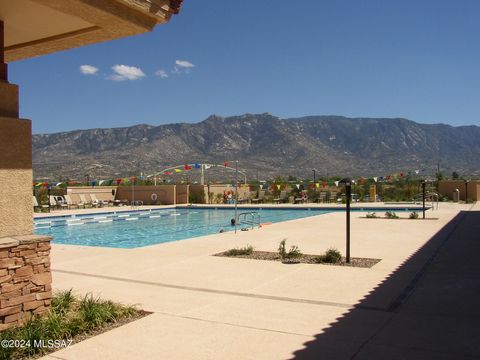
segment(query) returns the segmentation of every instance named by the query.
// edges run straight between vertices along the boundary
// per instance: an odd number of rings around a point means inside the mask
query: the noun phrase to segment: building
[[[43,256],[48,256],[50,238],[33,235],[32,166],[31,120],[19,118],[19,109],[18,86],[8,82],[8,62],[30,58],[82,46],[144,33],[151,31],[156,25],[168,22],[173,14],[178,14],[183,0],[0,0],[0,185],[0,259],[0,281],[2,285],[0,313],[0,330],[16,323],[25,311],[38,312],[48,306],[48,294],[51,280],[49,260],[41,259],[42,264],[35,266],[29,258],[33,249]],[[21,293],[22,299],[10,299],[18,293],[18,282],[20,277],[27,287],[36,286],[37,296],[29,291],[25,294]],[[8,293],[3,292],[4,288],[17,289]],[[29,255],[22,256],[23,249],[28,249]],[[3,286],[12,280],[12,286]],[[39,304],[45,299],[44,306]],[[13,280],[18,278],[13,286]]]

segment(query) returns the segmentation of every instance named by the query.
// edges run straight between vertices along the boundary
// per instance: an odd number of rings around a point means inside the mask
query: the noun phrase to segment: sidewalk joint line
[[[352,308],[356,307],[367,310],[372,308],[357,306],[354,304],[350,304],[326,301],[295,298],[249,293],[224,290],[220,290],[196,287],[178,285],[131,279],[104,275],[99,275],[65,270],[53,269],[50,271],[54,272],[74,275],[83,276],[116,281],[131,283],[175,289],[190,291],[209,293],[215,294],[236,296],[243,297],[270,300],[316,305],[320,305],[343,308]],[[385,310],[379,308],[375,310]]]

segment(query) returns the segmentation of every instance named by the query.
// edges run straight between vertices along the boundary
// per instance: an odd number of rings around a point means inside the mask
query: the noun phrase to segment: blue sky
[[[445,123],[455,125],[480,125],[480,21],[480,0],[309,0],[298,2],[279,0],[185,0],[181,13],[168,24],[157,26],[152,33],[76,49],[10,64],[10,81],[21,86],[21,117],[33,119],[33,133],[46,133],[100,127],[120,127],[143,123],[154,125],[177,122],[199,122],[214,113],[225,116],[268,112],[281,117],[330,114],[357,117],[403,117],[423,123]]]

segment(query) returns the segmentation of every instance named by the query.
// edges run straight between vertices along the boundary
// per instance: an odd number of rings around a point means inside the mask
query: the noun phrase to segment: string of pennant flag
[[[418,175],[425,172],[425,168],[421,170],[418,170],[396,173],[383,176],[369,177],[361,177],[352,180],[353,183],[361,185],[370,182],[392,182],[407,179],[414,175]],[[226,168],[230,166],[230,162],[224,162],[223,165],[192,163],[194,164],[186,164],[181,168],[170,169],[162,172],[163,175],[172,175],[195,169],[202,169],[207,170],[211,168],[222,167]],[[129,178],[115,178],[103,180],[97,180],[89,181],[88,183],[93,186],[97,186],[108,185],[106,186],[134,183],[138,180],[144,180],[147,178],[142,175],[138,177],[134,176]],[[47,182],[33,182],[34,188],[68,186],[81,185],[86,182],[68,181],[51,183]],[[294,186],[298,189],[305,187],[301,182],[293,184],[289,183],[268,185],[267,183],[259,186],[263,189],[268,189],[270,186],[272,190],[280,190],[289,186]],[[328,180],[330,181],[321,181],[313,183],[307,183],[308,188],[325,188],[331,186],[339,186],[339,181]],[[242,184],[242,186],[247,186],[249,185]]]

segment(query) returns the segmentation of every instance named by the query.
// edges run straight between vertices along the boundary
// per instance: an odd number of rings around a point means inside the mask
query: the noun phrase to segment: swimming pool
[[[216,208],[172,208],[163,210],[118,212],[114,212],[72,216],[41,218],[35,218],[35,233],[54,236],[54,243],[78,245],[120,248],[134,248],[197,237],[217,233],[221,231],[231,231],[235,228],[229,223],[234,216],[234,209]],[[332,210],[314,209],[255,209],[260,215],[260,221],[264,223],[268,222],[275,223],[328,213]],[[252,210],[239,209],[239,213]]]

